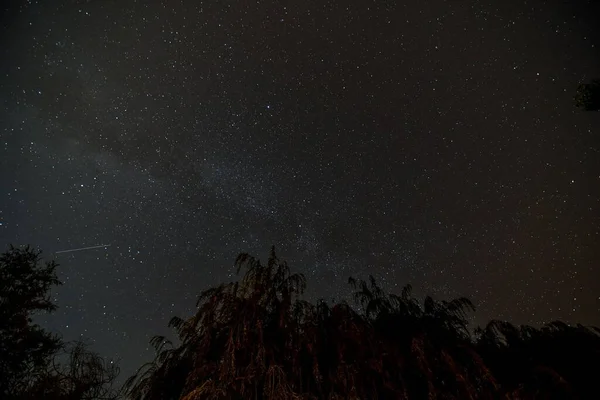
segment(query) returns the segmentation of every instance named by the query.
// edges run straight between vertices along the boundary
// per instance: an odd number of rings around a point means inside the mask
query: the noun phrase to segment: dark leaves
[[[577,90],[575,97],[575,106],[584,110],[585,111],[600,111],[600,80],[594,80],[590,83],[580,84]]]
[[[540,329],[517,327],[502,321],[492,321],[483,329],[476,330],[474,340],[469,330],[469,313],[474,311],[474,305],[465,297],[440,302],[427,296],[422,303],[412,297],[412,287],[408,285],[398,294],[387,294],[371,275],[367,281],[350,278],[348,282],[354,290],[354,299],[360,312],[346,303],[331,305],[321,299],[313,304],[299,298],[307,286],[304,276],[291,273],[288,265],[277,258],[272,247],[267,265],[244,253],[236,258],[236,269],[244,272],[239,282],[222,285],[203,292],[199,299],[197,312],[187,320],[173,318],[169,324],[179,332],[181,346],[174,348],[162,348],[167,343],[163,337],[156,337],[153,342],[157,350],[157,358],[128,383],[131,396],[137,399],[177,399],[246,398],[265,399],[402,398],[478,399],[483,398],[530,398],[555,392],[562,396],[578,393],[584,399],[586,374],[581,371],[576,375],[567,373],[547,355],[552,354],[567,365],[576,363],[585,346],[587,355],[597,356],[600,349],[598,332],[590,328],[554,323]],[[577,342],[581,345],[563,352],[554,347]],[[572,389],[578,385],[583,389],[577,392]]]
[[[32,322],[32,315],[39,312],[51,312],[56,310],[56,305],[52,303],[50,293],[52,286],[61,284],[56,275],[57,264],[53,261],[42,263],[40,257],[41,253],[28,246],[18,248],[11,245],[6,253],[0,255],[0,399],[112,399],[118,397],[118,391],[112,389],[112,384],[119,372],[116,364],[106,361],[96,354],[88,350],[83,343],[65,344],[58,336],[48,332]]]

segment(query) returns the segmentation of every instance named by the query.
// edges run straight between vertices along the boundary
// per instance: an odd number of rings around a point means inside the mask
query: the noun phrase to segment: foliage
[[[493,373],[502,381],[506,392],[511,394],[511,398],[545,398],[552,399],[577,398],[584,399],[597,397],[597,380],[600,370],[597,363],[600,358],[600,332],[598,328],[579,325],[571,326],[558,321],[552,322],[539,329],[528,326],[517,327],[507,322],[499,321],[491,321],[485,328],[477,330],[476,350],[488,364]]]
[[[61,346],[60,339],[32,322],[32,316],[38,312],[53,312],[57,307],[50,301],[49,290],[51,286],[61,284],[55,273],[57,263],[49,262],[44,265],[40,264],[40,252],[27,247],[21,248],[10,246],[9,250],[0,256],[0,398],[7,399],[15,397],[26,388],[31,377],[41,373],[50,363],[53,355]]]
[[[116,399],[120,393],[113,389],[112,385],[118,373],[118,367],[111,362],[106,362],[98,355],[88,350],[82,342],[66,344],[57,336],[46,331],[32,321],[33,315],[38,312],[53,312],[57,307],[50,299],[50,290],[52,286],[61,284],[55,272],[58,265],[53,261],[42,264],[40,257],[41,252],[32,249],[28,246],[19,248],[10,245],[8,250],[0,256],[0,398],[10,400],[48,399],[52,400],[107,399]]]
[[[197,312],[186,320],[176,317],[168,324],[177,331],[180,345],[175,346],[163,337],[155,337],[152,342],[157,351],[154,361],[145,365],[125,383],[127,396],[132,399],[413,399],[475,399],[592,398],[594,378],[599,373],[600,338],[597,328],[575,327],[554,323],[540,329],[529,327],[518,328],[504,322],[493,321],[473,336],[468,329],[468,312],[475,309],[467,298],[439,302],[427,296],[422,304],[411,295],[411,286],[406,286],[399,295],[385,293],[371,276],[367,282],[350,278],[359,312],[344,302],[331,306],[322,300],[313,305],[301,299],[306,284],[303,275],[290,273],[288,265],[278,259],[273,248],[266,265],[244,253],[235,260],[238,272],[246,270],[241,280],[206,290],[199,296]]]
[[[52,366],[45,371],[31,386],[24,397],[31,399],[65,400],[70,399],[86,400],[99,399],[116,399],[120,397],[120,391],[112,386],[119,373],[119,368],[114,362],[105,360],[95,353],[89,350],[84,342],[78,341],[64,346],[62,354],[58,355],[53,359]]]
[[[585,111],[600,111],[600,80],[593,80],[591,83],[581,84],[578,87],[575,97],[575,103],[576,107],[583,109]]]

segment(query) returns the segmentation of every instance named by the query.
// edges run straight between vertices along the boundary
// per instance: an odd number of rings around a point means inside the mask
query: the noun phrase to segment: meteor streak
[[[55,252],[55,254],[71,252],[87,250],[92,249],[100,248],[104,247],[108,247],[111,245],[109,244],[103,244],[105,245],[100,245],[87,247],[72,249],[64,250]]]

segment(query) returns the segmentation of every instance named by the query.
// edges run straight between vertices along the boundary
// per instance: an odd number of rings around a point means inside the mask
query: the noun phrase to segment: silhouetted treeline
[[[540,329],[514,326],[506,322],[494,321],[472,334],[468,330],[467,313],[475,309],[468,299],[460,298],[449,301],[437,301],[428,296],[421,304],[411,294],[411,287],[407,286],[398,294],[386,294],[371,276],[368,282],[349,278],[360,313],[344,302],[332,306],[323,301],[313,304],[300,299],[307,283],[302,275],[290,273],[289,265],[278,260],[273,249],[266,266],[247,254],[241,254],[236,261],[237,271],[245,271],[241,280],[206,290],[199,297],[195,314],[185,320],[175,317],[168,324],[176,330],[180,344],[175,346],[163,337],[154,337],[152,343],[157,350],[155,360],[145,365],[125,385],[131,399],[479,399],[531,399],[600,398],[597,380],[600,376],[600,337],[598,328],[554,322]]]
[[[355,307],[343,302],[331,305],[322,300],[314,304],[301,299],[307,284],[303,275],[291,273],[287,264],[279,260],[272,249],[266,265],[247,254],[239,255],[235,263],[240,280],[206,290],[199,296],[196,313],[187,319],[173,318],[169,323],[179,337],[176,345],[159,335],[150,341],[156,349],[156,359],[144,365],[127,381],[122,391],[112,389],[118,368],[79,344],[68,347],[58,338],[32,323],[30,316],[34,311],[52,311],[56,307],[50,302],[49,288],[59,282],[55,274],[56,263],[40,264],[39,253],[27,248],[11,248],[0,259],[0,399],[7,399],[207,399],[592,399],[599,398],[596,380],[600,377],[600,330],[594,327],[570,326],[557,321],[540,328],[514,326],[506,322],[494,321],[470,333],[467,316],[475,308],[466,297],[442,302],[427,296],[421,303],[412,296],[410,285],[397,294],[385,293],[371,276],[368,281],[348,279],[354,293]]]

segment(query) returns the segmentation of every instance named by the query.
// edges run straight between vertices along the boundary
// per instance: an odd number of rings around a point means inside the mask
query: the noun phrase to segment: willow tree
[[[176,317],[168,324],[175,328],[181,345],[176,348],[162,349],[154,362],[146,366],[125,383],[131,397],[137,399],[154,399],[181,398],[188,399],[252,397],[279,399],[292,398],[298,389],[294,387],[291,377],[297,367],[294,360],[301,335],[299,324],[302,320],[304,303],[298,299],[305,289],[305,278],[299,274],[291,274],[287,263],[278,261],[273,248],[266,266],[247,254],[239,255],[235,263],[238,274],[245,269],[245,274],[240,282],[225,284],[204,291],[198,298],[196,313],[186,320]],[[155,344],[162,339],[154,338]]]
[[[279,261],[272,249],[266,266],[247,254],[241,254],[236,261],[237,272],[245,271],[241,280],[206,290],[199,296],[196,313],[187,319],[173,318],[169,325],[175,328],[181,345],[173,346],[163,337],[154,337],[153,343],[157,349],[157,357],[127,381],[127,390],[131,399],[216,399],[220,398],[291,399],[448,398],[475,398],[475,393],[490,390],[494,383],[485,368],[469,346],[466,313],[473,306],[466,298],[440,303],[427,298],[422,306],[411,296],[409,286],[398,296],[385,294],[372,278],[370,283],[352,280],[358,302],[367,311],[363,315],[344,302],[332,306],[321,300],[314,305],[300,299],[307,283],[301,274],[291,274],[287,263]]]
[[[476,349],[485,360],[490,369],[502,385],[502,395],[511,398],[563,398],[584,399],[597,397],[597,378],[600,374],[600,329],[581,325],[568,325],[557,320],[538,328],[525,325],[517,326],[505,321],[493,320],[484,327],[477,330]]]
[[[468,311],[474,311],[474,305],[466,298],[459,298],[449,301],[436,301],[427,295],[422,304],[412,296],[412,288],[409,284],[403,288],[400,295],[385,293],[371,275],[369,282],[350,278],[349,282],[356,290],[354,297],[365,311],[365,316],[373,327],[376,340],[383,345],[379,357],[384,366],[384,373],[388,380],[387,386],[396,385],[404,394],[403,398],[458,398],[462,399],[491,398],[498,388],[498,384],[492,374],[474,348],[468,326]]]

